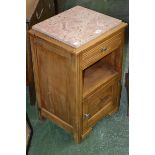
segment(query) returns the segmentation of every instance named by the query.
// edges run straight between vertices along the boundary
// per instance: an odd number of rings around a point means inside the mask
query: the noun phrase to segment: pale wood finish
[[[74,136],[75,143],[79,143],[88,135],[96,123],[105,116],[118,110],[120,97],[120,83],[122,67],[122,60],[124,37],[124,30],[127,24],[123,23],[117,27],[97,38],[91,41],[77,49],[71,47],[56,40],[50,38],[45,35],[33,30],[30,31],[31,46],[33,59],[34,69],[35,84],[37,92],[37,102],[42,116],[51,120],[67,131],[71,132]],[[98,54],[101,48],[105,47],[106,45],[107,49],[104,54]]]
[[[37,58],[38,70],[39,84],[41,88],[41,99],[42,107],[63,120],[68,123],[72,125],[73,125],[72,115],[73,111],[73,105],[69,102],[72,102],[70,95],[73,94],[69,91],[72,89],[72,85],[69,85],[69,83],[72,83],[72,76],[70,76],[72,73],[71,68],[70,70],[71,64],[71,57],[67,58],[59,55],[54,52],[49,51],[42,47],[42,45],[37,43]]]

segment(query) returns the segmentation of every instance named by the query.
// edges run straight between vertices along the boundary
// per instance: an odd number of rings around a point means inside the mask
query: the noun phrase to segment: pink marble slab
[[[69,45],[73,47],[77,48],[96,38],[97,37],[102,34],[119,25],[122,21],[106,15],[97,12],[80,6],[76,6],[55,16],[41,22],[33,26],[32,29],[36,30],[45,34],[52,38],[53,38]]]

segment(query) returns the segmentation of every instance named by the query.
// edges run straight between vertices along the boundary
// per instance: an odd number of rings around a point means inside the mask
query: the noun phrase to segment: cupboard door
[[[97,121],[101,119],[105,116],[109,114],[113,111],[118,107],[119,98],[118,97],[119,88],[119,84],[118,80],[114,80],[116,81],[111,81],[108,85],[104,86],[104,85],[99,88],[93,93],[91,94],[83,100],[83,129],[85,130],[90,127],[91,127],[96,124]]]

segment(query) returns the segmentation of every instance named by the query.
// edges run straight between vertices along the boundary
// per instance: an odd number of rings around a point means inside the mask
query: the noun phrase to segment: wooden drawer
[[[92,47],[83,52],[82,55],[81,67],[84,69],[92,64],[102,58],[106,55],[110,53],[114,50],[119,47],[121,43],[122,33],[119,33],[102,42],[97,45],[94,45],[96,46],[92,48]]]
[[[115,82],[116,84],[117,80],[112,80],[114,81],[110,81],[106,86],[102,86],[85,98],[84,97],[83,104],[83,126],[84,130],[95,125],[96,122],[111,112],[115,107],[115,87]]]

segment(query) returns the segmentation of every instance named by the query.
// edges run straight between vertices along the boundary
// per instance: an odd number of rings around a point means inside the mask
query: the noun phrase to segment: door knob
[[[85,115],[84,113],[85,118],[90,118],[90,113],[86,113]]]

